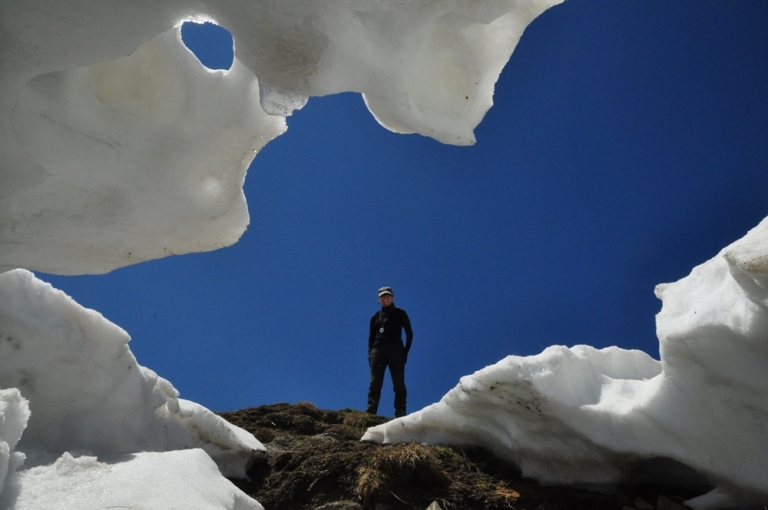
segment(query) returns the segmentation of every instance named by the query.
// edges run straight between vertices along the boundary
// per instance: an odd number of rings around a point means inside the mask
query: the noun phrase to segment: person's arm
[[[402,325],[405,331],[406,335],[405,354],[407,360],[407,356],[412,344],[413,338],[413,333],[410,321],[408,316],[406,312],[401,309],[401,317]]]
[[[369,328],[368,349],[368,354],[370,357],[371,350],[372,350],[375,338],[375,314],[371,319]]]

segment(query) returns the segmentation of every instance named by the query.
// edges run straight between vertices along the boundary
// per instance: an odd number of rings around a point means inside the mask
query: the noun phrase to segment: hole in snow
[[[196,56],[203,66],[213,70],[230,70],[234,57],[234,41],[231,33],[222,27],[211,22],[199,23],[187,21],[181,25],[181,39],[185,46]]]
[[[714,488],[705,476],[689,466],[670,458],[658,457],[637,462],[630,466],[624,480],[627,484],[636,486],[648,484],[671,488],[685,489],[697,494],[705,494]]]

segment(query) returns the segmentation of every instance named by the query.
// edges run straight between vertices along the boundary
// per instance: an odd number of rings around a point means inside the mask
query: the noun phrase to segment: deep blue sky
[[[600,0],[571,0],[548,11],[530,25],[496,85],[495,104],[476,131],[476,147],[447,147],[425,137],[395,135],[378,126],[356,93],[314,99],[288,119],[289,131],[265,147],[251,165],[245,186],[252,222],[238,245],[214,252],[173,257],[90,277],[40,276],[129,331],[138,361],[169,379],[184,397],[219,411],[278,402],[310,401],[323,408],[364,408],[368,379],[366,348],[368,319],[378,308],[375,290],[382,285],[394,286],[397,305],[409,311],[416,334],[406,373],[410,412],[436,401],[465,376],[510,354],[533,355],[552,344],[636,347],[658,358],[654,319],[662,304],[652,294],[655,284],[677,280],[768,216],[768,3],[764,0]],[[186,43],[210,48],[214,59],[226,58],[227,39],[185,31]],[[392,415],[392,389],[387,375],[380,413]]]

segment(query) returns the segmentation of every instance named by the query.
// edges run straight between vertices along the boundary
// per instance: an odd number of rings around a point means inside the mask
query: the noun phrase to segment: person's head
[[[395,296],[391,287],[383,287],[378,290],[378,296],[380,304],[384,307],[391,305]]]

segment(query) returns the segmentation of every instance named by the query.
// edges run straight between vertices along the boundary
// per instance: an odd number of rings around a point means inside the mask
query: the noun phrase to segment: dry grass
[[[345,410],[342,412],[344,416],[342,423],[347,426],[364,430],[372,426],[378,425],[382,422],[381,418],[375,416],[364,412],[353,410]]]
[[[414,475],[428,482],[440,477],[438,463],[432,448],[414,443],[400,443],[394,445],[390,445],[377,449],[371,457],[369,465],[386,473],[399,475],[401,477],[406,477]]]
[[[512,503],[520,498],[520,494],[516,491],[506,486],[507,485],[503,483],[498,485],[494,488],[493,493],[500,498],[506,503]]]
[[[358,476],[356,490],[358,496],[363,502],[374,501],[380,498],[388,489],[391,483],[386,474],[377,469],[366,466],[358,468]]]
[[[427,484],[439,484],[445,482],[445,478],[441,470],[432,448],[412,443],[401,443],[393,445],[389,445],[376,449],[367,461],[365,465],[358,469],[357,493],[361,500],[366,504],[380,499],[387,494],[394,494],[393,490],[397,485],[411,483],[415,481]]]

